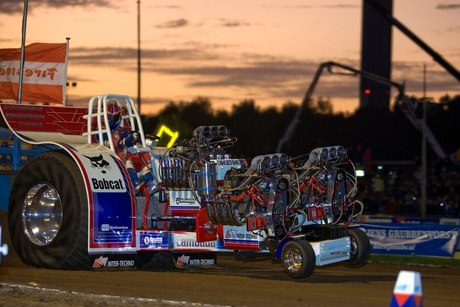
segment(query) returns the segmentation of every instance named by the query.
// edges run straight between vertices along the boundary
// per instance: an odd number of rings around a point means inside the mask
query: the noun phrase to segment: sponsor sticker
[[[198,242],[196,240],[196,233],[180,233],[182,234],[172,233],[173,237],[174,249],[181,250],[213,250],[217,249],[217,245],[216,241]]]
[[[138,231],[139,235],[140,248],[144,250],[160,250],[158,249],[167,250],[168,248],[168,243],[169,241],[167,236],[163,236],[163,234],[164,233],[160,232]]]
[[[93,269],[110,268],[134,268],[136,267],[136,263],[135,256],[133,255],[111,255],[107,256],[101,255],[99,257],[95,258],[92,267]]]
[[[259,237],[258,233],[250,232],[248,232],[245,227],[237,227],[225,228],[225,235],[224,239],[235,240],[239,240],[248,241],[246,240],[253,241],[257,241],[258,243]]]
[[[215,253],[205,253],[207,254],[201,253],[195,253],[187,254],[183,253],[185,254],[174,254],[174,256],[176,260],[176,265],[180,267],[181,266],[202,266],[206,267],[207,266],[212,266],[217,264],[217,258]]]
[[[114,158],[108,153],[103,152],[96,154],[81,154],[81,160],[88,174],[92,192],[102,192],[115,193],[126,192],[127,189],[125,180]]]
[[[197,207],[200,208],[200,204],[196,202],[191,192],[192,191],[170,191],[170,205],[175,207],[179,209],[193,208]]]

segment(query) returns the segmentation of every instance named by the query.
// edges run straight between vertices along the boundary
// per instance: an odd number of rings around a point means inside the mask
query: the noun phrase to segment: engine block
[[[283,152],[256,156],[249,165],[242,159],[233,159],[225,152],[225,148],[233,145],[237,138],[229,137],[229,130],[224,126],[200,126],[193,132],[193,138],[176,145],[172,148],[160,163],[160,177],[167,190],[190,190],[196,201],[205,209],[211,223],[215,225],[225,225],[242,226],[247,224],[248,230],[266,229],[268,234],[278,239],[294,234],[300,230],[302,226],[317,224],[348,224],[358,219],[364,209],[361,202],[353,198],[357,191],[357,182],[355,169],[343,146],[335,146],[316,148],[302,158],[292,158]]]

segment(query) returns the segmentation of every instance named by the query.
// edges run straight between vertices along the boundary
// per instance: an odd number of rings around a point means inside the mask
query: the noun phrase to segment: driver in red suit
[[[147,190],[150,195],[152,195],[156,187],[153,182],[153,176],[151,170],[151,163],[150,154],[147,152],[139,152],[134,154],[127,150],[129,148],[136,144],[140,139],[139,133],[135,131],[130,131],[120,126],[122,119],[122,110],[117,104],[112,103],[107,106],[107,114],[109,125],[112,135],[112,139],[117,153],[124,163],[137,194],[138,195],[141,184],[138,174],[140,171],[143,183],[147,185]]]

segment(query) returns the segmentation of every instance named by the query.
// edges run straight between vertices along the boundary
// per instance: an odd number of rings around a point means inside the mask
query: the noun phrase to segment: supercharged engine
[[[190,190],[195,200],[204,208],[211,223],[217,225],[247,226],[248,231],[264,229],[269,236],[279,240],[289,235],[295,235],[306,225],[326,224],[331,225],[346,225],[358,219],[363,210],[363,204],[353,198],[357,192],[357,183],[354,165],[349,159],[343,146],[318,147],[301,158],[291,158],[283,153],[260,155],[253,158],[249,166],[243,159],[233,159],[225,153],[225,148],[232,146],[237,140],[229,135],[228,129],[224,126],[202,126],[195,129],[192,139],[175,145],[160,162],[160,176],[165,188],[172,190]]]

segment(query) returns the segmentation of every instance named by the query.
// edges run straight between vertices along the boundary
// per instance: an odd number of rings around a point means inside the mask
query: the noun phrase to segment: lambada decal
[[[188,249],[197,249],[210,248],[214,248],[216,247],[216,243],[215,241],[203,242],[198,242],[197,243],[196,238],[184,238],[180,236],[177,236],[175,242],[175,247],[179,248]]]

